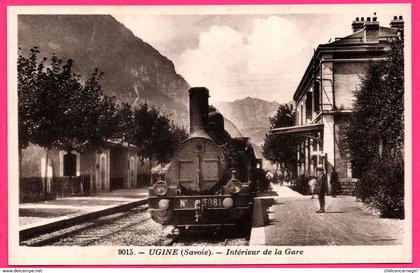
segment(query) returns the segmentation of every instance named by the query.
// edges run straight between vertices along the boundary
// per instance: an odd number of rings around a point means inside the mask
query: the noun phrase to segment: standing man
[[[290,178],[290,174],[287,168],[286,170],[285,168],[284,173],[284,181],[287,183],[289,183]]]
[[[335,198],[337,196],[339,189],[339,181],[338,174],[333,166],[332,169],[330,181],[331,187],[332,187],[331,192],[332,197]]]
[[[327,178],[323,168],[318,168],[317,170],[319,171],[319,175],[317,179],[317,185],[319,189],[318,196],[319,203],[320,205],[320,209],[315,213],[325,213],[325,197],[327,190],[328,187],[327,182]]]
[[[278,172],[278,177],[280,181],[280,185],[283,185],[284,178],[284,174],[283,169],[277,170]]]

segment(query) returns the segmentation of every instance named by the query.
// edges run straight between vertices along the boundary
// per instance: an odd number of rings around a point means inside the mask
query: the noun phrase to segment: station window
[[[314,85],[314,93],[313,97],[314,103],[314,111],[315,113],[319,113],[320,111],[320,86],[319,82],[315,82]]]
[[[300,108],[300,125],[304,124],[303,113],[303,105],[301,105]]]
[[[306,96],[307,96],[306,99],[306,120],[312,120],[312,93],[307,93]]]

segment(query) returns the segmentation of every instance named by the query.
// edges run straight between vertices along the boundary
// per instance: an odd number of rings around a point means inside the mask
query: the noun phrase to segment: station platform
[[[141,188],[120,189],[107,192],[100,192],[93,195],[86,196],[68,197],[52,200],[33,203],[23,203],[19,204],[19,228],[20,234],[33,233],[59,225],[73,224],[89,217],[96,217],[110,214],[123,209],[128,209],[135,206],[147,203],[148,191],[148,187],[139,187]]]
[[[282,245],[293,246],[328,245],[393,245],[402,243],[404,231],[404,220],[380,218],[378,214],[361,202],[357,202],[355,196],[338,196],[334,198],[326,195],[326,213],[315,213],[319,208],[319,203],[317,197],[311,198],[311,195],[303,195],[286,186],[273,184],[272,196],[257,197],[264,199],[267,206],[262,208],[266,214],[262,223],[258,223],[252,228],[250,241],[250,245],[269,245],[278,246]]]

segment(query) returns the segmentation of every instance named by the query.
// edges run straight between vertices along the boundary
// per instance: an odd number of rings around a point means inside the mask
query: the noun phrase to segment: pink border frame
[[[414,216],[420,212],[420,202],[416,195],[420,193],[420,186],[416,182],[416,178],[420,178],[420,157],[417,153],[420,149],[420,142],[413,137],[420,132],[420,109],[419,95],[416,91],[420,84],[420,79],[416,76],[416,68],[420,68],[419,48],[420,44],[420,35],[419,31],[420,19],[420,4],[413,0],[346,0],[342,1],[338,0],[201,0],[197,1],[191,0],[5,0],[0,2],[0,101],[0,214],[0,238],[0,268],[10,267],[8,263],[8,222],[7,161],[7,46],[6,38],[7,34],[7,6],[34,5],[188,5],[221,5],[228,4],[232,5],[265,4],[346,4],[350,3],[367,4],[392,3],[412,3],[412,91],[412,152],[413,188],[412,192],[413,198],[413,263],[405,264],[327,264],[283,265],[221,265],[217,266],[207,265],[197,266],[193,265],[173,266],[59,266],[63,267],[177,267],[209,267],[220,268],[224,267],[273,268],[286,268],[290,267],[303,268],[339,268],[343,267],[362,268],[411,268],[420,267],[420,253],[419,249],[420,235],[414,231],[419,231],[420,218]],[[47,268],[56,266],[43,266]]]

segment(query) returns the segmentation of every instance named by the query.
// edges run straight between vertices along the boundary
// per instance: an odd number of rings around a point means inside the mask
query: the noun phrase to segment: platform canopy
[[[274,135],[297,135],[312,138],[317,138],[317,133],[322,131],[323,129],[324,124],[320,123],[315,123],[313,124],[297,125],[295,126],[276,128],[270,130],[270,133]]]

